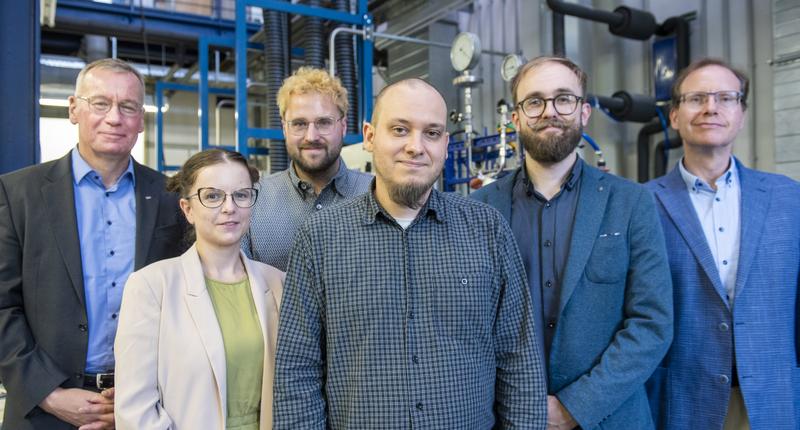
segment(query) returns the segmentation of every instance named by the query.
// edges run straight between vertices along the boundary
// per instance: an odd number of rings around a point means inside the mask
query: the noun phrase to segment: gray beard
[[[534,160],[538,162],[548,164],[557,163],[563,160],[573,152],[578,145],[582,137],[583,126],[578,122],[578,126],[566,128],[562,122],[555,121],[552,121],[539,124],[535,127],[529,128],[520,127],[518,131],[519,139],[525,149],[526,153]],[[565,132],[560,136],[551,136],[544,138],[537,137],[535,132],[551,125],[562,128]]]

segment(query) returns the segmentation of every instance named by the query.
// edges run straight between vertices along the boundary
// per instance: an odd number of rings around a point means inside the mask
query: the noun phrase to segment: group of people
[[[346,130],[347,95],[339,80],[318,69],[301,68],[287,79],[277,95],[290,168],[263,178],[239,153],[215,148],[195,154],[170,179],[137,163],[129,154],[143,128],[144,81],[136,70],[120,60],[107,59],[88,64],[79,74],[68,114],[79,130],[79,144],[63,158],[0,176],[0,377],[8,392],[4,423],[7,429],[368,429],[379,428],[468,429],[797,429],[800,425],[800,345],[798,321],[800,270],[800,184],[785,177],[749,169],[732,155],[733,142],[743,126],[749,88],[747,76],[720,60],[703,59],[682,70],[674,85],[670,121],[683,140],[685,154],[673,171],[642,186],[591,167],[578,156],[577,147],[592,112],[586,98],[587,76],[574,62],[562,57],[537,57],[523,66],[512,82],[513,120],[525,157],[522,166],[468,197],[435,189],[447,152],[447,105],[437,89],[419,78],[391,83],[378,94],[371,120],[363,124],[364,148],[372,153],[375,177],[349,169],[339,155]]]

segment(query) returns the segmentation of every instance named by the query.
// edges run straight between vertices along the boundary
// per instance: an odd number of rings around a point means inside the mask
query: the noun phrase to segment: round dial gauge
[[[479,63],[481,52],[481,45],[478,36],[472,33],[466,32],[462,32],[453,40],[450,56],[452,65],[456,71],[461,72],[475,67]]]
[[[521,56],[517,54],[510,54],[505,56],[502,62],[500,71],[502,77],[505,81],[510,82],[514,77],[525,62],[525,59]]]

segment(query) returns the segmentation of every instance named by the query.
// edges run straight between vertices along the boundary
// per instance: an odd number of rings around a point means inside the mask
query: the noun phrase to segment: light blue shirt
[[[99,373],[113,370],[115,361],[113,347],[117,326],[117,320],[122,298],[123,287],[134,266],[136,225],[135,206],[135,180],[132,161],[114,185],[106,189],[100,176],[81,156],[76,147],[72,152],[73,184],[80,245],[86,308],[88,320],[88,346],[86,364],[86,373]]]
[[[707,243],[714,258],[722,284],[726,290],[731,308],[733,308],[735,287],[740,245],[740,211],[741,191],[735,160],[731,157],[729,168],[715,181],[716,191],[707,183],[691,173],[684,167],[683,160],[679,163],[679,170],[688,190],[693,205],[703,230]]]

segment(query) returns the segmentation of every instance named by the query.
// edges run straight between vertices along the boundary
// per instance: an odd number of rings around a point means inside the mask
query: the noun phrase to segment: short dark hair
[[[681,96],[680,87],[690,74],[700,69],[711,66],[718,66],[727,69],[735,75],[740,83],[740,91],[742,95],[740,103],[744,111],[747,107],[747,98],[749,91],[749,79],[745,73],[733,67],[723,60],[714,58],[705,58],[693,62],[679,73],[673,85],[672,90],[671,101],[672,109],[677,109],[681,101]]]
[[[514,77],[511,82],[512,99],[515,106],[519,101],[517,98],[517,89],[524,75],[531,70],[546,63],[555,63],[563,65],[573,72],[579,81],[582,93],[581,96],[585,96],[587,87],[587,75],[578,65],[571,60],[565,57],[553,56],[539,56],[529,61],[520,68],[518,72]]]
[[[167,179],[166,186],[167,191],[176,193],[182,198],[186,197],[195,183],[199,171],[203,168],[225,162],[238,163],[244,166],[248,171],[252,184],[258,183],[259,175],[258,170],[251,166],[246,159],[241,153],[224,149],[214,148],[196,153],[187,160],[176,174]]]

